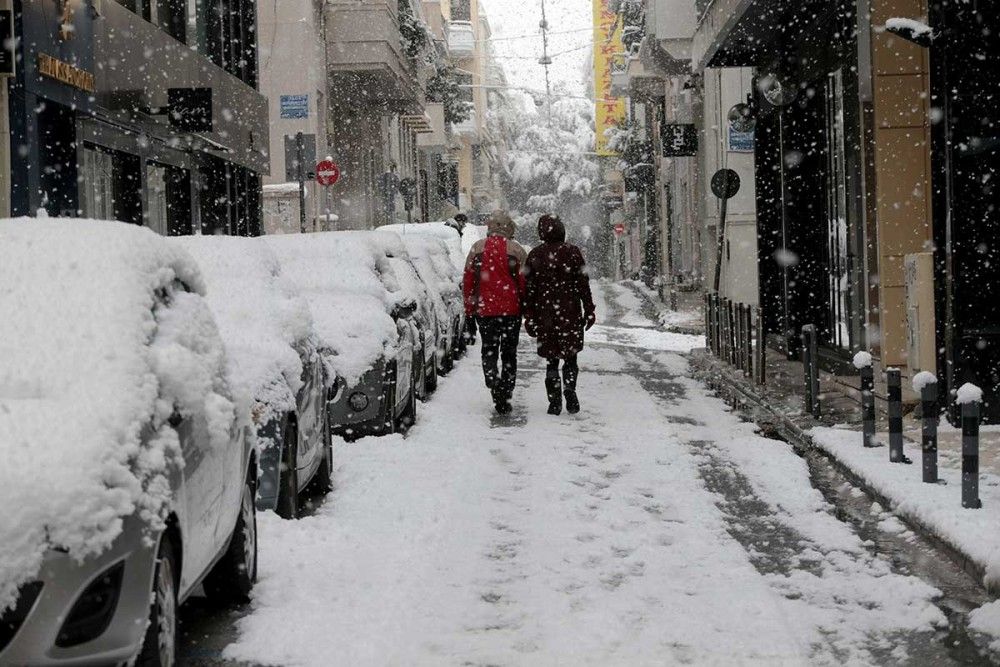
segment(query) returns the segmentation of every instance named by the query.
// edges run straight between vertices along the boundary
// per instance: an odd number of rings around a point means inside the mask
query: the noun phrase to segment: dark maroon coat
[[[588,316],[593,316],[595,309],[583,255],[576,246],[565,242],[565,228],[560,220],[552,218],[543,218],[539,225],[539,234],[543,243],[530,252],[525,265],[526,285],[523,308],[528,334],[537,338],[538,354],[546,358],[564,358],[577,354],[583,349],[585,324]]]

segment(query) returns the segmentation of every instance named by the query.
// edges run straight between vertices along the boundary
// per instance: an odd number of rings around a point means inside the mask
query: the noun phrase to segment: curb
[[[712,372],[713,362],[706,357],[691,354],[687,356],[695,377],[715,391],[738,412],[763,428],[777,434],[799,452],[818,455],[827,460],[854,485],[883,506],[889,509],[912,530],[931,542],[978,582],[991,595],[1000,595],[1000,582],[988,585],[985,580],[985,566],[975,560],[959,546],[944,538],[928,527],[917,516],[896,507],[896,503],[869,485],[864,478],[832,453],[816,445],[810,435],[786,415],[774,410],[753,389],[724,373]]]

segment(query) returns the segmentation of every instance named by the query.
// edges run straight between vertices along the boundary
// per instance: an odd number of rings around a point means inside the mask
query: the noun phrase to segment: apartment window
[[[258,85],[258,70],[256,7],[253,0],[194,0],[195,6],[193,16],[189,13],[189,23],[193,19],[197,48],[215,64],[254,88]]]
[[[187,43],[186,34],[187,30],[185,21],[188,8],[188,0],[117,0],[118,3],[147,20],[159,26],[166,32],[179,41]],[[192,5],[201,4],[203,0],[191,0]]]
[[[471,0],[454,0],[451,4],[451,21],[471,21]]]

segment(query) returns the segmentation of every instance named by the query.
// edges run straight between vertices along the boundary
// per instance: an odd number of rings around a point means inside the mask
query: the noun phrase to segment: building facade
[[[34,2],[15,0],[12,4],[16,72],[6,85],[11,165],[8,208],[12,214],[103,218],[144,225],[164,234],[217,233],[250,235],[260,233],[260,175],[268,173],[266,100],[259,94],[255,3],[248,0],[219,0],[221,9],[199,2],[155,2],[137,0],[72,2]]]

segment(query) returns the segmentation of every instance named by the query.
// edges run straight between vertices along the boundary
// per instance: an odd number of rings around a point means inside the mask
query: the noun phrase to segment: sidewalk
[[[904,450],[912,465],[888,463],[888,446],[869,449],[862,448],[860,405],[854,397],[825,385],[821,394],[822,415],[817,419],[803,413],[802,378],[795,376],[792,362],[768,359],[768,384],[762,387],[752,383],[737,370],[700,349],[690,355],[695,374],[721,393],[765,430],[779,434],[795,446],[821,450],[850,477],[889,510],[916,530],[945,546],[967,570],[981,580],[990,593],[1000,593],[1000,531],[996,530],[1000,498],[1000,426],[982,427],[980,447],[980,493],[983,509],[966,509],[961,506],[961,431],[942,420],[939,427],[938,449],[939,484],[925,484],[921,479],[920,423],[911,414],[904,418]],[[889,441],[886,426],[881,422],[875,439],[884,445]]]

